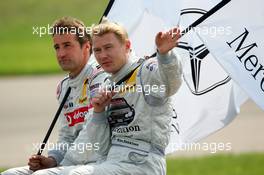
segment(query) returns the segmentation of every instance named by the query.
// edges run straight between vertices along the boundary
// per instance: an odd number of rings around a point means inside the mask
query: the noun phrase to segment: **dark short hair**
[[[91,37],[89,33],[86,31],[86,27],[82,21],[72,17],[63,17],[61,18],[56,20],[53,24],[50,32],[52,33],[52,37],[53,36],[56,34],[66,34],[68,33],[73,34],[73,32],[76,36],[77,41],[79,42],[80,46],[83,46],[84,43],[88,42],[92,45]],[[92,52],[92,47],[91,47],[90,51],[90,55]]]

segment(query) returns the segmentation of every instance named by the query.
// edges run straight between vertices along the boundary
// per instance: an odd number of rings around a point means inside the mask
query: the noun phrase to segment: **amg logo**
[[[113,132],[120,133],[124,133],[133,132],[140,131],[140,127],[137,125],[135,126],[123,127],[119,127],[114,129]]]

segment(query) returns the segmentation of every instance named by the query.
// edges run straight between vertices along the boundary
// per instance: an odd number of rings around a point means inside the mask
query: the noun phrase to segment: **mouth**
[[[60,60],[59,63],[62,64],[66,64],[70,62],[69,60]]]
[[[102,66],[108,66],[112,64],[112,62],[104,62],[103,61]]]

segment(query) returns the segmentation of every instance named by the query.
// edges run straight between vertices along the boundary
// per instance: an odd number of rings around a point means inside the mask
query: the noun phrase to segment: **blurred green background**
[[[72,16],[82,20],[88,26],[98,22],[102,15],[108,3],[108,0],[47,0],[43,1],[31,0],[10,0],[6,1],[1,1],[0,6],[0,64],[0,76],[13,75],[25,75],[48,74],[52,74],[62,72],[57,64],[51,38],[49,35],[40,36],[33,33],[33,27],[45,27],[52,24],[54,20],[63,16]],[[199,174],[203,175],[216,174],[221,174],[225,175],[230,174],[234,175],[239,174],[251,175],[264,174],[264,169],[262,165],[264,161],[264,154],[253,154],[229,155],[214,155],[202,157],[190,158],[178,158],[171,157],[167,159],[168,165],[168,175],[190,175]],[[8,167],[1,167],[0,171],[6,168]]]
[[[98,22],[102,15],[108,3],[108,0],[55,0],[57,1],[51,0],[40,1],[34,0],[9,0],[0,2],[0,47],[1,48],[0,55],[0,75],[42,74],[47,74],[60,72],[60,68],[57,64],[52,43],[51,37],[47,35],[40,37],[39,35],[33,34],[33,27],[47,27],[49,23],[51,25],[58,18],[65,16],[72,16],[82,20],[88,26]]]

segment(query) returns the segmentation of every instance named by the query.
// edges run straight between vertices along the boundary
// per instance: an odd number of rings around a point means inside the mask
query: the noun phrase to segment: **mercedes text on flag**
[[[207,47],[221,65],[227,71],[234,81],[236,81],[257,104],[264,110],[264,38],[264,16],[263,1],[259,0],[242,1],[238,0],[231,0],[228,4],[202,23],[200,27],[209,28],[213,26],[217,28],[223,27],[226,28],[230,28],[230,33],[225,33],[218,31],[218,35],[210,35],[202,33],[199,33],[199,35]]]

